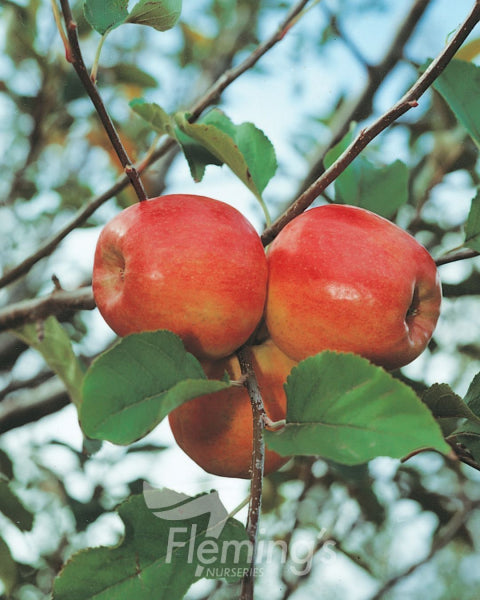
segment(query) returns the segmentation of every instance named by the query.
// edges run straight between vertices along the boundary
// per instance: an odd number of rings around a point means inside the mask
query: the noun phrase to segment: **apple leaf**
[[[361,464],[379,456],[402,457],[414,451],[429,448],[448,453],[450,448],[443,438],[439,427],[427,407],[423,404],[410,387],[395,379],[383,369],[356,355],[326,351],[303,361],[293,369],[286,382],[287,406],[286,426],[279,432],[265,432],[265,438],[269,447],[282,455],[318,455],[346,465]]]
[[[42,327],[39,331],[36,324],[29,324],[10,331],[17,337],[40,353],[49,367],[58,375],[65,385],[74,404],[78,407],[81,400],[81,389],[83,378],[83,369],[73,350],[70,340],[65,330],[55,317],[51,316],[42,322]]]
[[[84,12],[87,22],[98,32],[103,35],[124,23],[133,23],[151,26],[159,31],[164,31],[172,28],[178,20],[181,12],[182,0],[140,0],[128,14],[128,0],[85,0],[84,7]]]
[[[459,420],[467,419],[480,425],[480,418],[475,415],[464,400],[459,395],[455,394],[448,384],[434,384],[423,393],[422,400],[428,407],[441,426],[442,431],[445,436],[450,435],[457,427]]]
[[[480,418],[480,373],[477,373],[470,384],[464,399],[469,408],[476,416]]]
[[[18,568],[11,554],[8,546],[0,536],[0,581],[3,585],[8,598],[9,597],[18,579]]]
[[[480,94],[480,68],[473,63],[455,59],[451,61],[447,67],[437,79],[434,84],[434,88],[438,91],[445,100],[459,121],[465,128],[477,145],[480,145],[480,117],[477,100]]]
[[[216,160],[226,164],[259,200],[266,186],[276,171],[277,163],[274,148],[270,141],[261,130],[251,123],[243,123],[236,126],[220,109],[212,109],[200,120],[196,123],[188,123],[188,115],[182,114],[177,115],[177,123],[180,130],[206,149]],[[190,165],[194,157],[186,153],[187,159]]]
[[[464,245],[476,251],[480,251],[480,191],[472,200],[471,206],[465,227],[465,240]]]
[[[33,517],[32,513],[28,511],[20,500],[11,489],[10,483],[6,479],[0,478],[0,513],[1,513],[8,518],[22,531],[31,531],[33,524]]]
[[[141,99],[135,99],[130,102],[130,106],[141,118],[147,122],[159,133],[174,136],[173,129],[173,124],[170,116],[156,103],[148,103]]]
[[[392,217],[395,213],[408,199],[408,168],[402,161],[398,160],[388,165],[376,166],[361,154],[334,180],[336,202],[362,207],[387,218]],[[353,130],[349,131],[339,143],[326,154],[324,162],[326,168],[330,167],[345,150],[353,140]]]
[[[222,573],[239,573],[241,569],[246,568],[245,560],[238,557],[234,549],[247,543],[245,528],[237,521],[231,518],[226,521],[219,537],[207,536],[208,514],[204,514],[188,519],[169,520],[158,517],[147,507],[143,495],[133,495],[118,508],[118,513],[125,525],[125,536],[117,547],[100,547],[83,550],[75,554],[64,566],[54,583],[53,600],[130,600],[134,598],[138,600],[169,600],[183,597],[193,582],[199,578],[198,567],[205,567],[213,577],[223,577]],[[234,546],[223,557],[222,552],[224,542]],[[202,565],[201,560],[208,552],[208,557]]]
[[[179,337],[168,331],[158,331],[131,335],[121,339],[115,346],[98,357],[91,365],[84,378],[83,399],[79,413],[81,426],[87,436],[94,439],[102,439],[118,444],[130,444],[146,435],[172,410],[184,402],[198,396],[227,388],[230,384],[225,381],[208,380],[198,360],[191,354],[185,351],[183,344]]]
[[[108,31],[117,27],[123,23],[128,16],[128,0],[85,0],[84,7],[84,14],[87,21],[97,32],[103,35]]]
[[[140,0],[133,8],[126,22],[147,25],[154,28],[159,31],[165,31],[174,27],[180,17],[182,6],[182,0]]]

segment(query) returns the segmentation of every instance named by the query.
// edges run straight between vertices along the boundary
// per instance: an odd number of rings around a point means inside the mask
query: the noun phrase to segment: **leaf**
[[[150,26],[160,31],[164,31],[173,27],[179,19],[182,5],[181,0],[140,0],[128,14],[128,0],[85,0],[84,9],[85,18],[96,31],[103,35],[124,23],[132,23]]]
[[[480,373],[477,373],[470,384],[464,399],[469,408],[476,416],[480,418]]]
[[[387,218],[392,217],[395,213],[408,199],[408,168],[402,161],[398,160],[388,165],[376,166],[362,155],[356,158],[335,180],[336,202],[362,207]],[[353,140],[353,130],[351,129],[337,145],[327,153],[324,163],[326,168],[331,166],[350,144]]]
[[[452,110],[459,121],[466,129],[477,145],[480,145],[480,117],[477,100],[480,94],[480,68],[472,63],[459,60],[452,60],[434,84],[434,88],[440,93]]]
[[[32,513],[28,511],[12,490],[8,481],[2,478],[0,480],[0,512],[8,518],[22,531],[31,531],[33,524],[33,517]]]
[[[182,7],[182,0],[140,0],[134,7],[127,18],[127,22],[151,26],[159,31],[165,31],[172,28],[177,22],[180,16]]]
[[[200,364],[192,354],[186,352],[179,337],[168,331],[158,331],[131,335],[124,338],[112,348],[93,361],[85,376],[83,388],[83,400],[79,413],[82,429],[90,438],[107,440],[117,444],[129,444],[146,435],[172,410],[184,402],[198,396],[227,388],[230,383],[207,379]]]
[[[279,432],[265,432],[265,438],[269,447],[282,455],[300,454],[317,455],[347,465],[360,464],[379,456],[402,457],[416,450],[431,448],[445,453],[449,453],[449,447],[443,439],[438,425],[429,411],[410,388],[379,367],[374,366],[365,359],[355,355],[327,351],[303,361],[293,369],[286,382],[287,406],[286,426]]]
[[[472,455],[476,463],[480,465],[480,426],[474,422],[467,421],[452,434],[455,438],[457,442],[461,443]]]
[[[117,27],[123,23],[128,16],[128,0],[85,0],[84,7],[84,12],[87,22],[99,33],[103,35],[108,31]]]
[[[157,103],[148,103],[141,99],[134,99],[129,103],[131,108],[143,119],[147,122],[160,134],[168,134],[174,136],[172,120],[168,114]]]
[[[480,251],[480,192],[475,196],[472,200],[470,209],[465,227],[465,240],[464,245],[476,251]]]
[[[18,579],[18,572],[17,565],[11,555],[10,550],[4,540],[0,537],[0,580],[5,588],[5,592],[9,597]]]
[[[465,418],[477,422],[480,426],[480,418],[475,415],[462,398],[453,392],[447,384],[434,384],[423,395],[422,400],[428,407],[434,416],[438,418],[451,418],[458,419]]]
[[[226,164],[258,199],[261,199],[261,194],[277,169],[277,163],[274,148],[270,141],[261,130],[251,123],[234,124],[221,110],[213,109],[199,121],[193,124],[188,122],[186,115],[177,115],[177,124],[182,132],[200,144],[219,161]]]
[[[207,536],[207,515],[201,515],[194,518],[170,521],[156,516],[147,508],[143,495],[132,496],[117,510],[125,526],[125,537],[117,547],[90,548],[74,555],[63,568],[54,584],[53,600],[132,600],[152,600],[170,600],[183,597],[192,583],[198,578],[197,567],[206,567],[213,577],[222,577],[222,573],[233,573],[237,567],[239,572],[246,566],[244,560],[235,560],[235,550],[248,543],[244,527],[236,520],[228,518],[219,537]],[[220,550],[228,545],[234,545],[222,559]],[[208,557],[202,562],[202,543]]]
[[[423,393],[422,399],[439,423],[443,432],[444,436],[450,435],[456,428],[460,419],[467,419],[476,422],[480,425],[480,419],[473,413],[465,402],[461,397],[454,393],[448,384],[434,384]]]
[[[17,337],[40,353],[49,367],[55,372],[65,385],[74,404],[78,407],[81,400],[81,389],[83,377],[83,371],[80,363],[75,355],[69,338],[65,330],[54,316],[50,316],[44,321],[40,337],[36,324],[29,324],[10,331]]]

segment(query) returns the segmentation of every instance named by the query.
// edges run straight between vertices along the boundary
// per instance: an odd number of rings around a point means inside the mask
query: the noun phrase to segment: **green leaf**
[[[18,579],[18,572],[17,565],[11,555],[10,550],[4,540],[0,537],[0,579],[5,589],[7,596],[9,596],[15,586]]]
[[[122,339],[112,348],[93,361],[85,376],[83,388],[83,400],[79,413],[82,429],[90,438],[107,440],[117,444],[129,444],[145,436],[172,410],[184,402],[198,396],[227,388],[230,383],[207,379],[199,362],[192,354],[186,352],[179,337],[167,330],[130,335]]]
[[[32,513],[28,511],[12,490],[9,483],[6,479],[0,478],[0,512],[8,518],[22,531],[31,531],[33,524],[33,517]]]
[[[286,426],[279,432],[265,432],[267,445],[282,455],[317,455],[347,465],[360,464],[379,456],[403,457],[414,451],[429,448],[448,453],[450,449],[431,413],[411,389],[379,367],[374,366],[365,359],[355,355],[327,351],[303,361],[293,369],[286,382],[287,406]]]
[[[181,131],[178,127],[175,134],[175,135],[182,148],[183,152],[188,163],[193,180],[196,182],[202,181],[205,171],[206,166],[211,165],[222,166],[224,163],[210,152],[201,144]]]
[[[467,421],[453,433],[452,437],[454,436],[457,442],[461,443],[471,454],[476,463],[480,465],[480,426],[476,423],[469,421]]]
[[[360,154],[335,180],[335,196],[337,202],[362,207],[387,218],[392,217],[395,213],[408,199],[408,168],[400,159],[389,165],[376,166]],[[353,130],[351,129],[338,144],[326,154],[324,163],[326,168],[331,166],[350,144],[353,140]]]
[[[422,395],[422,400],[428,407],[434,416],[438,418],[448,418],[460,419],[465,418],[477,422],[480,426],[480,418],[475,415],[466,403],[461,397],[454,393],[448,384],[434,384]]]
[[[137,86],[141,88],[156,88],[158,85],[158,81],[151,75],[133,64],[125,63],[118,63],[113,66],[101,69],[103,79],[106,74],[108,83],[113,82],[119,84],[125,84],[131,86]]]
[[[108,31],[117,27],[123,23],[128,16],[128,0],[85,0],[84,7],[84,11],[85,17],[89,24],[99,33],[103,35]]]
[[[261,200],[261,194],[277,169],[277,163],[274,148],[270,141],[261,130],[251,123],[243,123],[236,126],[221,110],[213,109],[196,123],[190,124],[185,115],[177,115],[177,124],[182,132],[200,144],[212,155],[218,160],[226,164],[257,198]]]
[[[466,129],[477,145],[480,145],[480,117],[477,100],[480,94],[480,68],[472,63],[459,60],[452,60],[434,84],[434,88],[441,94],[459,121]]]
[[[456,428],[460,419],[467,419],[480,425],[480,419],[471,410],[462,398],[453,392],[448,384],[434,384],[423,393],[422,400],[427,406],[440,425],[444,436],[450,435]]]
[[[476,251],[480,251],[480,192],[478,192],[476,196],[472,199],[471,206],[465,227],[465,240],[464,245]]]
[[[226,521],[219,536],[207,536],[208,515],[203,514],[190,519],[172,520],[160,518],[147,508],[143,495],[132,496],[117,510],[125,526],[125,537],[117,547],[90,548],[74,555],[63,568],[54,585],[53,600],[130,600],[134,598],[138,600],[169,600],[183,597],[192,583],[199,578],[199,567],[202,576],[223,577],[222,573],[232,573],[235,568],[238,574],[246,565],[245,560],[235,554],[235,550],[248,544],[245,529],[238,521],[230,518]],[[221,552],[228,545],[230,549],[222,559]],[[202,554],[202,542],[207,554]]]
[[[37,330],[36,324],[30,324],[10,331],[17,337],[40,353],[49,367],[55,372],[64,383],[73,402],[78,407],[81,400],[81,389],[83,377],[83,371],[80,363],[75,355],[69,338],[65,330],[54,316],[50,316],[43,322],[41,331]]]
[[[470,410],[478,417],[480,417],[480,373],[477,373],[470,384],[464,399]]]
[[[172,28],[177,22],[180,16],[182,7],[182,0],[140,0],[134,7],[128,17],[127,22],[151,26],[159,31],[165,31]]]
[[[157,103],[148,103],[141,99],[135,99],[130,102],[130,107],[143,119],[147,122],[160,134],[167,134],[174,136],[172,119]]]

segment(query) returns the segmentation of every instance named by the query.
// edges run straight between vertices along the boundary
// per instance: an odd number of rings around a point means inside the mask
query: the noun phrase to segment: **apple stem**
[[[94,106],[111,143],[128,178],[135,191],[139,201],[143,201],[147,199],[147,195],[136,169],[129,157],[121,141],[117,131],[108,113],[94,81],[88,71],[84,62],[79,43],[77,31],[77,25],[74,21],[70,5],[68,0],[60,0],[61,7],[68,37],[67,59],[73,66],[78,76]]]
[[[250,347],[244,346],[237,351],[237,355],[242,373],[245,377],[244,384],[250,397],[252,409],[253,427],[252,472],[249,509],[246,528],[253,549],[250,567],[242,580],[240,600],[253,600],[254,579],[258,526],[262,500],[262,489],[264,468],[265,448],[263,433],[266,415],[261,394],[253,366],[252,355]]]

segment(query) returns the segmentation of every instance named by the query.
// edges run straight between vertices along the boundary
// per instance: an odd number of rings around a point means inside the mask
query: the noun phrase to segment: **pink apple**
[[[229,355],[249,338],[262,317],[266,295],[267,267],[265,254],[258,234],[246,218],[237,210],[226,203],[202,196],[175,194],[149,200],[130,206],[112,219],[101,232],[96,248],[93,272],[93,292],[98,307],[106,322],[120,336],[149,330],[166,329],[178,334],[183,340],[188,350],[200,357],[220,358]]]
[[[269,277],[266,310],[266,323],[271,336],[280,349],[293,359],[298,361],[327,349],[357,353],[388,369],[398,368],[412,361],[426,348],[438,320],[441,301],[441,287],[435,263],[427,250],[405,231],[389,221],[364,209],[342,205],[327,205],[308,210],[289,223],[280,233],[268,250]]]

